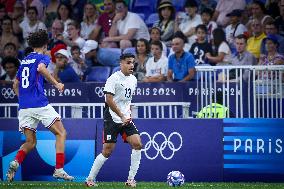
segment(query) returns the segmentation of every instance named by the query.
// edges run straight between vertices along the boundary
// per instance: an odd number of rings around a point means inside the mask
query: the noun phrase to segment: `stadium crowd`
[[[15,78],[21,60],[34,50],[27,45],[26,40],[30,33],[43,29],[49,32],[49,38],[48,48],[52,63],[48,67],[49,72],[60,82],[72,82],[97,81],[95,67],[107,67],[110,71],[106,73],[106,79],[110,74],[110,72],[118,69],[121,52],[130,52],[135,54],[136,58],[134,70],[134,74],[140,82],[185,81],[196,79],[194,66],[199,65],[279,65],[284,64],[284,0],[184,0],[180,1],[162,0],[130,0],[126,1],[120,0],[104,0],[99,4],[97,0],[0,0],[0,53],[1,61],[0,70],[0,84],[12,83]],[[154,6],[152,10],[148,5]],[[102,5],[103,9],[98,5]]]

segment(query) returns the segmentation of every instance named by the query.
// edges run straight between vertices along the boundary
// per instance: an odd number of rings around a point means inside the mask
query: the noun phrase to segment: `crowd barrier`
[[[165,182],[167,174],[173,170],[178,170],[185,174],[186,182],[233,181],[284,182],[284,154],[283,150],[284,134],[284,119],[135,119],[135,123],[140,133],[143,145],[141,164],[136,179],[140,181],[158,181]],[[65,154],[66,163],[65,168],[67,172],[75,176],[75,181],[82,182],[88,174],[96,154],[100,153],[102,146],[102,119],[62,119],[68,133],[67,137]],[[40,125],[37,132],[37,147],[27,157],[16,174],[15,180],[32,180],[36,181],[47,180],[51,181],[55,162],[55,137],[50,132]],[[18,131],[18,121],[14,119],[0,119],[1,124],[0,131],[0,176],[2,180],[8,168],[9,162],[14,158],[19,147],[24,142],[24,137]],[[106,162],[97,179],[99,181],[125,181],[128,174],[131,154],[130,145],[123,143],[119,137],[118,142],[111,158]]]

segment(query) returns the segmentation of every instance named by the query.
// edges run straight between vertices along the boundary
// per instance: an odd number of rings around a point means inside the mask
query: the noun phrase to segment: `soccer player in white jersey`
[[[121,71],[118,71],[111,75],[107,80],[104,88],[105,98],[106,105],[104,113],[104,136],[103,147],[102,151],[96,158],[90,171],[89,175],[86,180],[86,185],[90,187],[97,186],[94,180],[102,166],[105,162],[110,156],[115,147],[117,140],[117,135],[120,134],[124,142],[128,142],[132,149],[131,159],[131,163],[127,183],[126,181],[125,186],[136,187],[136,183],[134,179],[140,164],[141,156],[141,151],[142,145],[140,136],[137,129],[132,121],[131,116],[131,111],[130,106],[132,98],[132,95],[137,85],[137,79],[132,75],[134,67],[134,62],[135,56],[132,54],[122,54],[120,58],[120,63]]]
[[[73,180],[74,178],[70,176],[63,170],[64,162],[64,153],[66,136],[66,132],[60,119],[60,116],[49,103],[47,98],[44,93],[44,88],[43,84],[44,78],[52,84],[62,93],[64,89],[64,85],[56,81],[47,70],[47,67],[50,62],[50,58],[45,54],[47,50],[48,36],[47,32],[42,30],[30,34],[28,41],[29,46],[33,48],[34,52],[30,53],[22,62],[13,85],[13,88],[19,99],[19,112],[18,116],[19,122],[19,130],[25,135],[26,139],[25,143],[20,148],[14,160],[10,162],[7,174],[7,181],[13,181],[16,171],[26,156],[36,145],[36,131],[39,121],[56,136],[56,163],[53,177],[68,180]]]

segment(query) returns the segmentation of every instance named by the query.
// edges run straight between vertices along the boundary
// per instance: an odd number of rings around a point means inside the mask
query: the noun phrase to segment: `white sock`
[[[135,176],[139,168],[141,157],[141,150],[136,150],[132,149],[131,159],[131,163],[129,173],[128,180],[130,180],[134,179]]]
[[[101,152],[96,158],[93,164],[88,177],[87,176],[87,180],[94,180],[94,177],[95,179],[97,175],[102,166],[108,158],[105,158],[102,154]]]

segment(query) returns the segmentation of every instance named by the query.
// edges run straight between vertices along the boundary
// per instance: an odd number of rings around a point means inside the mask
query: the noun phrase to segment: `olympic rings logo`
[[[14,98],[16,94],[14,92],[12,88],[2,88],[1,93],[3,95],[5,99],[10,99],[8,98],[13,99]]]
[[[147,132],[143,132],[139,135],[141,136],[146,135],[149,140],[141,151],[145,153],[145,155],[148,159],[152,160],[156,159],[159,155],[160,154],[163,159],[168,160],[172,159],[175,153],[176,152],[180,150],[183,144],[183,140],[181,135],[177,132],[172,132],[167,139],[166,135],[162,132],[157,132],[153,137],[153,139]],[[171,139],[172,139],[173,136],[177,136],[179,140],[179,145],[177,146],[175,146]],[[156,151],[155,155],[151,156],[149,154],[148,149],[149,151],[152,146]],[[164,141],[159,145],[156,141],[156,139],[159,135],[160,136],[162,137]],[[164,151],[167,147],[171,150],[171,154],[166,156],[164,153]]]
[[[99,97],[103,97],[104,95],[104,90],[103,92],[104,88],[105,87],[95,87],[95,92]]]

